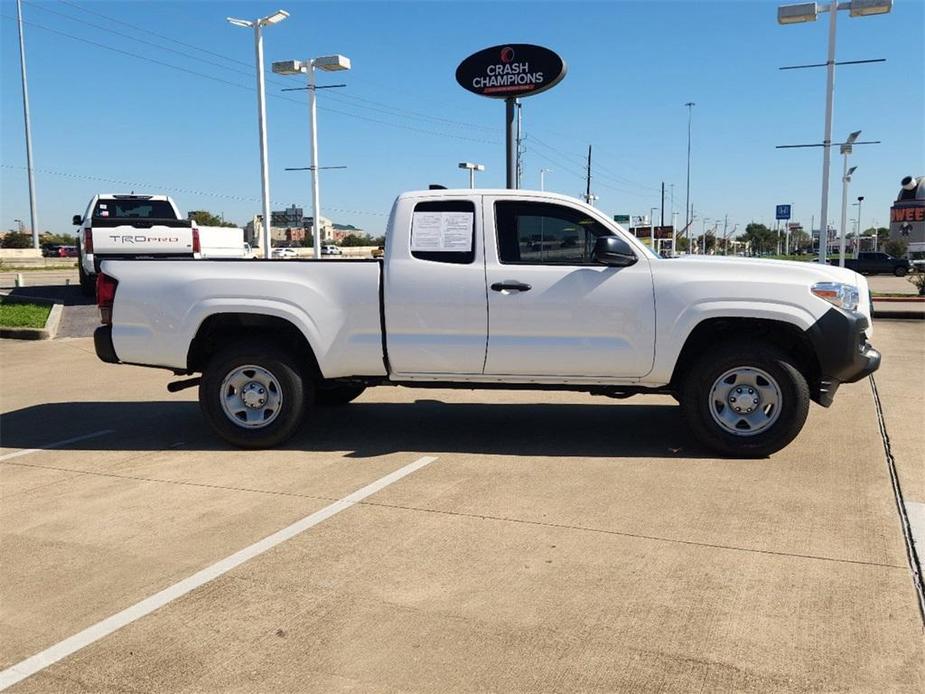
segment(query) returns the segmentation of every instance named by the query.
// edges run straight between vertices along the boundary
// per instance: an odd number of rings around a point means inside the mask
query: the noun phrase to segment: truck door
[[[484,365],[487,335],[487,305],[484,264],[484,240],[479,195],[446,198],[444,193],[437,199],[399,200],[394,207],[387,241],[384,286],[384,300],[386,343],[391,371],[397,374],[481,374]]]
[[[541,201],[493,199],[484,197],[487,253],[486,266],[489,311],[488,344],[485,374],[497,375],[618,378],[643,376],[651,370],[654,361],[655,317],[653,284],[649,258],[640,251],[637,263],[627,267],[608,267],[594,263],[590,258],[597,236],[618,234],[600,218],[579,207]]]

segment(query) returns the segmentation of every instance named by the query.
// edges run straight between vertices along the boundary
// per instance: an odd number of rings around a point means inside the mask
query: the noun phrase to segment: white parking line
[[[107,429],[83,435],[60,441],[46,444],[38,448],[25,449],[6,454],[0,456],[0,462],[46,450],[59,448],[68,444],[113,433],[114,430]]]
[[[224,574],[251,559],[292,538],[412,473],[437,460],[434,456],[425,456],[369,484],[320,510],[186,578],[153,595],[10,667],[0,673],[0,692],[41,670],[112,633]]]

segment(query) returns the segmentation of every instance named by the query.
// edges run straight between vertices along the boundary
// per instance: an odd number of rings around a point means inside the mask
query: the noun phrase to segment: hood
[[[846,268],[813,262],[808,262],[754,258],[749,258],[738,256],[716,256],[684,255],[669,262],[696,263],[701,267],[706,267],[710,264],[714,264],[725,271],[735,268],[745,272],[758,268],[792,273],[808,277],[817,277],[816,281],[836,281],[853,285],[866,290],[866,280],[859,274]]]
[[[868,337],[873,334],[871,313],[872,307],[868,283],[866,278],[850,269],[813,262],[808,262],[751,258],[736,256],[709,256],[688,255],[664,261],[668,263],[677,263],[684,266],[694,266],[700,269],[716,268],[717,272],[727,273],[731,271],[745,274],[758,272],[763,274],[786,275],[796,281],[805,282],[808,287],[817,282],[833,281],[853,285],[859,289],[859,302],[858,311],[866,316],[871,324],[867,332]]]

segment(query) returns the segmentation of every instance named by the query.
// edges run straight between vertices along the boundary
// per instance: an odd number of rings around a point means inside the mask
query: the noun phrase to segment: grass
[[[62,263],[43,265],[23,265],[9,264],[0,262],[0,272],[23,272],[53,270],[76,270],[76,260],[69,264],[60,264]]]
[[[7,327],[44,328],[51,309],[51,305],[12,301],[4,297],[0,301],[0,326]]]

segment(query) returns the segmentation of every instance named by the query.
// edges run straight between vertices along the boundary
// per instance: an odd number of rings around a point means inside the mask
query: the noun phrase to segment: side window
[[[427,261],[457,264],[471,264],[475,257],[475,206],[473,202],[464,200],[457,201],[438,201],[418,203],[413,210],[411,232],[411,253],[414,258]]]
[[[496,203],[496,222],[500,262],[508,264],[547,264],[586,265],[593,264],[591,256],[597,237],[612,235],[611,231],[578,209],[548,203],[520,202],[502,202]]]

